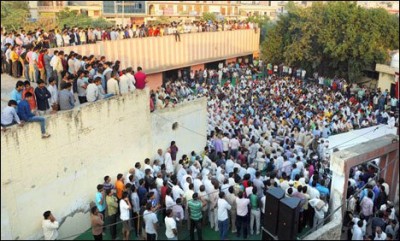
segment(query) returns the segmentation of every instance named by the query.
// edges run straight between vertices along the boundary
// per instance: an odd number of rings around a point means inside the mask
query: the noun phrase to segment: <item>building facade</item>
[[[37,1],[37,10],[40,18],[56,18],[56,13],[68,7],[70,10],[76,10],[83,14],[87,15],[90,17],[97,18],[102,16],[102,6],[101,1]]]
[[[126,25],[127,24],[142,24],[146,16],[146,1],[103,1],[102,4],[103,13],[103,17],[118,24]]]

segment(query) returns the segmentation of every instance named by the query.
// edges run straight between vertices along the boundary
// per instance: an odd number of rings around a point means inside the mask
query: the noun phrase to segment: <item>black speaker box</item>
[[[295,240],[298,233],[299,216],[300,206],[301,199],[295,197],[291,197],[282,199],[281,198],[279,210],[278,227],[278,235],[277,235],[279,240]]]
[[[273,235],[277,235],[278,220],[280,201],[282,199],[285,197],[285,191],[279,187],[275,188],[276,187],[269,189],[266,194],[265,210],[264,221],[264,227],[267,231]]]

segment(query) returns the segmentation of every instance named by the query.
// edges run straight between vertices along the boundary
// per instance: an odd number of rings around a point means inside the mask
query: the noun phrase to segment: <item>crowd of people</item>
[[[329,208],[331,179],[330,160],[331,147],[327,138],[332,135],[379,124],[399,125],[393,112],[398,108],[398,101],[385,90],[370,90],[364,87],[354,88],[343,79],[337,78],[330,80],[316,75],[311,79],[305,79],[305,70],[267,65],[256,59],[250,63],[230,63],[215,70],[202,70],[189,73],[181,73],[177,81],[169,81],[151,94],[152,111],[172,106],[177,103],[202,96],[208,97],[208,119],[207,142],[202,152],[180,153],[177,144],[173,141],[167,150],[159,149],[153,158],[145,158],[143,166],[139,161],[125,174],[120,172],[113,181],[110,176],[104,176],[104,182],[98,185],[94,201],[96,205],[91,208],[92,233],[95,239],[102,240],[104,228],[109,229],[113,240],[118,236],[115,223],[122,222],[122,237],[127,241],[131,232],[148,240],[156,240],[159,235],[159,226],[166,226],[165,236],[172,240],[178,239],[179,230],[188,229],[192,241],[196,231],[199,240],[203,239],[202,230],[206,224],[219,233],[221,240],[226,240],[229,231],[243,238],[262,232],[260,225],[265,213],[265,195],[270,188],[282,188],[286,196],[301,198],[299,222],[299,232],[308,228],[317,228],[323,225]],[[389,188],[387,183],[376,175],[375,163],[354,167],[350,177],[347,193],[349,201],[350,238],[356,240],[372,238],[376,240],[398,239],[398,218],[394,213],[392,203],[388,200]],[[368,221],[371,225],[371,236],[363,230]]]
[[[383,178],[376,177],[377,167],[379,164],[379,159],[352,168],[349,176],[347,195],[347,210],[344,223],[347,228],[347,240],[399,240],[399,233],[398,214],[395,209],[393,200],[389,200],[390,191],[393,191]]]
[[[50,136],[45,130],[45,115],[59,111],[69,110],[74,108],[77,103],[74,93],[78,96],[79,104],[83,104],[87,102],[93,102],[116,95],[121,95],[133,92],[136,89],[144,89],[147,81],[146,76],[141,67],[137,67],[135,72],[132,67],[120,70],[120,61],[111,62],[107,60],[105,56],[98,58],[93,55],[89,56],[82,56],[72,51],[68,54],[61,51],[56,50],[51,54],[48,49],[28,46],[21,49],[22,53],[17,53],[14,46],[7,43],[7,47],[6,56],[18,55],[15,61],[2,63],[2,70],[12,76],[19,78],[23,76],[26,80],[17,81],[15,89],[11,93],[10,100],[7,107],[3,109],[1,117],[1,127],[3,131],[8,126],[16,124],[23,126],[24,122],[41,122],[42,137],[46,138]],[[38,85],[35,89],[31,86],[32,82]]]
[[[98,41],[119,40],[124,39],[148,37],[161,37],[167,35],[175,35],[176,41],[180,40],[180,34],[221,31],[248,29],[256,29],[257,25],[253,23],[244,21],[237,21],[219,22],[218,21],[198,21],[190,23],[181,21],[177,22],[174,21],[168,24],[144,24],[138,25],[133,23],[125,26],[119,25],[108,28],[86,28],[70,27],[64,26],[63,30],[58,28],[47,30],[40,28],[31,31],[27,31],[22,28],[18,30],[11,30],[7,32],[1,30],[1,44],[2,50],[7,42],[13,46],[25,46],[32,45],[33,47],[38,46],[42,48],[51,48],[89,44],[95,43]]]

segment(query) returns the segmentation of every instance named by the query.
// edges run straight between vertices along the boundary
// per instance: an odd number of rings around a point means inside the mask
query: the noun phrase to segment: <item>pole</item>
[[[117,1],[114,1],[114,8],[115,20],[117,17]]]
[[[124,2],[126,1],[122,1],[122,28],[124,28],[124,4],[125,6]]]

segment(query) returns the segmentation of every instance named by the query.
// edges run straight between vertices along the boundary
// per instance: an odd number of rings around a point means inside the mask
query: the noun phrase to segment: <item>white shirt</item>
[[[176,226],[176,222],[173,217],[169,218],[171,217],[166,217],[165,220],[166,231],[165,233],[167,238],[171,239],[171,238],[175,237],[175,235],[173,231],[173,229],[177,229]]]
[[[241,199],[237,197],[236,200],[237,211],[237,215],[242,216],[246,216],[248,212],[248,206],[250,202],[250,200],[245,198],[241,198]]]
[[[42,223],[43,232],[44,236],[44,240],[54,240],[58,238],[58,231],[59,223],[56,221],[52,222],[49,220],[43,220]]]
[[[165,160],[166,172],[169,173],[173,172],[174,170],[174,168],[171,155],[169,152],[166,152],[165,155]]]
[[[89,84],[86,90],[86,95],[88,103],[89,102],[93,102],[99,99],[99,90],[96,84],[92,83],[90,84]]]
[[[382,231],[382,232],[379,236],[378,238],[378,233],[375,233],[375,237],[374,240],[386,240],[387,236],[385,232]]]
[[[230,143],[229,138],[227,138],[226,136],[222,138],[223,147],[223,151],[228,151],[229,149],[229,141]]]
[[[126,202],[125,200],[120,200],[120,218],[122,221],[126,221],[129,220],[130,216],[129,206]]]
[[[224,199],[219,198],[218,201],[218,221],[224,221],[228,219],[228,210],[232,209],[231,208],[231,205]]]
[[[110,94],[119,95],[120,93],[118,82],[116,79],[112,78],[110,78],[107,82],[107,92]]]
[[[51,97],[47,100],[49,101],[49,105],[51,106],[55,103],[58,103],[58,94],[57,87],[56,85],[52,86],[53,85],[48,85],[47,88],[51,95]]]
[[[351,241],[352,240],[363,240],[363,237],[361,228],[356,225],[355,225],[353,229],[353,233]]]
[[[240,145],[239,141],[235,138],[234,138],[229,141],[229,145],[232,150],[236,150],[238,149]]]
[[[173,200],[171,196],[167,195],[166,194],[165,201],[166,207],[167,209],[172,207],[172,206],[176,205],[176,202]]]
[[[226,173],[230,174],[228,173],[233,172],[234,166],[235,163],[229,158],[226,162],[225,165]]]
[[[203,183],[200,179],[196,178],[196,180],[195,178],[193,182],[194,186],[194,191],[197,193],[199,193],[200,190],[199,189],[202,184],[203,186]]]
[[[175,202],[177,199],[177,198],[181,198],[181,196],[183,197],[185,193],[184,192],[178,185],[174,185],[172,188],[172,192],[174,199]]]
[[[133,92],[136,88],[134,84],[130,78],[129,78],[126,74],[121,76],[119,81],[120,89],[121,94],[125,94],[131,92]]]
[[[146,233],[151,234],[155,234],[157,233],[155,229],[154,228],[154,223],[155,225],[158,221],[156,214],[150,211],[146,210],[143,215],[143,217],[145,224],[145,229]]]

